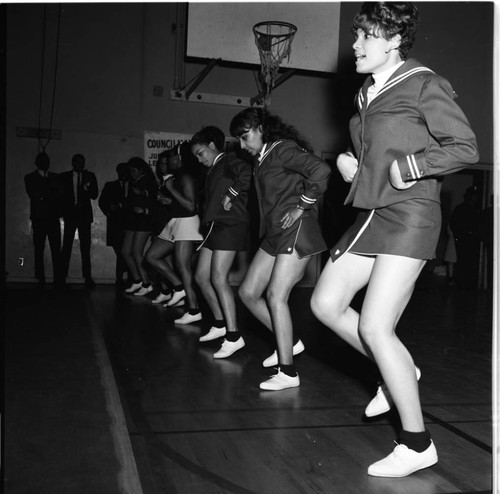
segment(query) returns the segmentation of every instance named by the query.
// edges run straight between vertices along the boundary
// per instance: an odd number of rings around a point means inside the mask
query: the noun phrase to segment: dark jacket
[[[476,139],[465,116],[454,100],[456,96],[449,82],[415,60],[409,59],[394,73],[367,107],[367,91],[372,82],[372,77],[367,78],[357,97],[357,114],[351,119],[350,126],[351,137],[358,162],[358,168],[345,204],[352,203],[354,207],[369,209],[379,208],[405,200],[418,198],[439,201],[441,182],[438,178],[477,162],[479,158]],[[391,164],[396,159],[403,181],[419,180],[416,184],[406,190],[396,190],[388,181],[388,172]]]
[[[156,210],[158,206],[157,196],[158,190],[158,185],[155,177],[152,173],[143,175],[135,182],[129,181],[129,191],[125,202],[126,218],[126,228],[135,231],[151,231],[155,230],[156,224]],[[133,208],[141,208],[143,212],[136,212]]]
[[[100,195],[98,203],[101,210],[107,219],[106,241],[107,245],[115,245],[121,242],[125,226],[125,211],[124,206],[126,199],[126,194],[119,179],[114,181],[106,182]],[[127,183],[124,187],[128,187]]]
[[[305,209],[302,218],[318,216],[318,206],[317,201],[326,189],[331,171],[329,165],[321,159],[303,149],[292,140],[284,140],[272,143],[268,143],[261,161],[256,163],[254,173],[256,189],[260,212],[260,236],[272,236],[283,233],[281,221],[284,214],[290,209],[299,205]]]
[[[87,170],[82,170],[82,188],[80,192],[79,203],[77,203],[77,198],[75,197],[73,177],[74,171],[63,172],[59,175],[63,190],[63,217],[68,218],[77,219],[84,222],[93,222],[93,213],[91,200],[98,198],[98,187],[96,177],[94,173]],[[88,189],[86,192],[83,188],[83,184],[88,184]]]
[[[62,214],[62,204],[63,192],[60,180],[59,175],[51,172],[47,172],[47,178],[41,176],[38,170],[24,176],[25,189],[30,199],[30,217],[32,220],[39,219],[59,218]]]
[[[205,180],[205,189],[202,222],[206,223],[214,221],[221,224],[249,223],[249,216],[247,208],[248,194],[252,179],[252,168],[250,164],[240,158],[234,153],[228,153],[222,155],[208,171]],[[232,205],[231,209],[227,212],[222,205],[223,196],[227,196],[231,199]]]

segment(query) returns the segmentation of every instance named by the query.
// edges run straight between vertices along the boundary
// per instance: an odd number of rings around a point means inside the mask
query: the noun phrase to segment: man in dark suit
[[[58,175],[48,171],[50,166],[50,160],[48,155],[43,152],[37,155],[35,161],[37,169],[24,177],[25,188],[30,200],[30,217],[32,226],[34,249],[34,256],[35,276],[42,288],[45,284],[45,277],[44,254],[46,238],[48,238],[51,252],[53,271],[53,278],[55,285],[61,282],[61,230],[60,225],[62,190]]]
[[[91,241],[91,224],[93,220],[93,213],[91,199],[96,199],[98,195],[98,187],[95,174],[85,169],[85,157],[81,154],[75,154],[72,159],[72,171],[64,172],[60,174],[64,195],[63,209],[64,229],[62,252],[63,277],[67,278],[75,233],[78,228],[82,267],[82,273],[87,287],[93,287],[95,284],[92,278],[90,253]]]
[[[111,246],[116,254],[116,267],[115,271],[116,277],[116,284],[121,285],[125,283],[124,276],[129,272],[125,261],[121,253],[121,249],[124,235],[125,223],[125,214],[124,203],[128,193],[129,177],[129,169],[127,163],[119,163],[116,168],[118,179],[110,182],[106,182],[101,193],[98,204],[107,219],[106,245]]]

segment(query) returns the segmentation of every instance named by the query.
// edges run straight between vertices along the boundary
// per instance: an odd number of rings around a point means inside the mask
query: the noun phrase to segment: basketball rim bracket
[[[202,71],[189,83],[180,89],[174,89],[170,91],[170,100],[198,103],[202,103],[226,105],[247,107],[251,106],[260,107],[264,107],[264,98],[267,92],[263,91],[253,97],[243,96],[237,96],[197,92],[194,91],[203,81],[214,67],[220,63],[222,59],[212,59]],[[274,89],[281,84],[295,73],[295,69],[290,69],[279,77],[275,82],[272,89]]]

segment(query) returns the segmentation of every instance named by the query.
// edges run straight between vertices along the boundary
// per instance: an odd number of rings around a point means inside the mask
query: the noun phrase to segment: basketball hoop
[[[289,59],[291,52],[291,44],[298,27],[294,25],[286,22],[276,21],[264,21],[256,24],[253,28],[256,44],[259,51],[261,66],[261,74],[266,86],[266,107],[270,100],[270,95],[281,64],[285,58]]]

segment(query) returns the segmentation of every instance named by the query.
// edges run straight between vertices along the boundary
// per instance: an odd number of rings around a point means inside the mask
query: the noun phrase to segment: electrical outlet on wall
[[[18,266],[23,267],[24,265],[24,257],[18,257],[17,261],[18,265]]]

